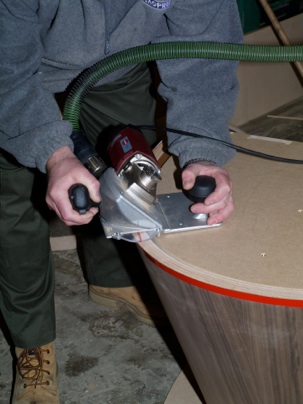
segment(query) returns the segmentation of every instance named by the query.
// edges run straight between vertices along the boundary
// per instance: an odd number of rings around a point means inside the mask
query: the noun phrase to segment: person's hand
[[[234,206],[232,194],[232,183],[226,170],[211,163],[202,161],[190,164],[182,171],[182,178],[183,188],[187,190],[193,187],[196,177],[201,175],[213,176],[216,182],[216,190],[208,196],[203,203],[196,203],[191,206],[191,211],[194,213],[198,213],[209,214],[208,223],[210,225],[217,224],[227,219],[234,209]]]
[[[98,208],[94,207],[81,216],[77,211],[73,209],[69,198],[68,191],[71,186],[77,183],[85,185],[88,189],[90,197],[93,201],[97,202],[101,201],[99,189],[100,185],[98,180],[86,169],[73,153],[69,147],[65,146],[54,153],[49,159],[46,166],[48,177],[48,185],[46,197],[46,201],[50,209],[55,211],[59,218],[68,226],[86,224],[90,222],[95,214],[98,212]]]

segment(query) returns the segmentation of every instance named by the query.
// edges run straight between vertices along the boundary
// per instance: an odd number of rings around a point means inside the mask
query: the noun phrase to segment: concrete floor
[[[55,301],[57,317],[57,336],[56,345],[60,384],[60,399],[62,404],[98,403],[107,404],[163,404],[170,389],[178,375],[185,361],[169,323],[158,329],[158,328],[140,323],[124,306],[117,310],[102,307],[90,300],[87,293],[87,284],[84,279],[77,250],[72,250],[54,251],[54,256],[56,267],[56,288]],[[12,378],[12,360],[8,341],[1,332],[0,337],[0,404],[9,404]],[[61,230],[62,244],[73,242],[67,230],[57,222],[51,233]],[[61,239],[53,234],[52,241],[57,241]],[[2,328],[5,334],[4,324]]]
[[[141,323],[123,307],[117,310],[102,307],[89,300],[87,292],[87,285],[84,279],[77,250],[69,229],[54,221],[52,225],[53,249],[61,248],[64,243],[69,243],[69,247],[62,251],[54,251],[56,266],[56,292],[55,299],[57,315],[57,336],[56,345],[59,370],[60,399],[62,404],[78,404],[82,403],[93,404],[163,404],[172,386],[186,362],[170,324],[158,329]],[[265,116],[243,125],[241,129],[251,134],[302,141],[303,125],[302,98]],[[0,404],[8,404],[10,395],[13,371],[9,340],[6,336],[5,325],[0,322],[1,329],[0,336]]]

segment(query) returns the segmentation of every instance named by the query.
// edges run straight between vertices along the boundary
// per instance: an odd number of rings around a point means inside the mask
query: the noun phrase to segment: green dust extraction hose
[[[166,42],[162,43],[139,46],[122,51],[103,59],[81,73],[71,90],[65,104],[63,118],[71,122],[75,131],[79,131],[79,119],[81,106],[82,102],[90,89],[100,80],[107,75],[126,66],[135,65],[139,63],[158,60],[187,58],[194,59],[217,59],[232,60],[252,62],[292,62],[303,61],[303,46],[264,46],[221,43],[209,42]]]

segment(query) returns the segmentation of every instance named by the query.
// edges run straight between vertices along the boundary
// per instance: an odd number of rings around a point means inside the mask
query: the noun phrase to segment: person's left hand
[[[46,196],[46,202],[50,209],[53,210],[64,223],[69,226],[81,225],[89,223],[98,211],[98,207],[92,207],[84,214],[80,215],[78,211],[74,210],[70,201],[68,192],[71,186],[79,183],[87,187],[90,197],[94,202],[98,203],[101,201],[99,189],[100,187],[99,181],[86,169],[73,153],[69,147],[64,146],[53,154],[49,159],[47,163],[48,184]]]
[[[209,216],[207,223],[211,225],[220,223],[228,218],[234,209],[234,206],[232,194],[232,183],[226,170],[211,163],[202,161],[190,164],[183,170],[182,177],[183,189],[187,190],[193,187],[196,177],[201,175],[213,176],[216,182],[216,190],[208,196],[203,203],[196,203],[191,206],[191,211],[194,213],[199,213],[208,214]]]

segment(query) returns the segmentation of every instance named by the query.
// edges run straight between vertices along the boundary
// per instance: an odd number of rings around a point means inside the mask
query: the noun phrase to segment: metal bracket
[[[202,214],[195,214],[190,211],[190,205],[193,203],[181,192],[176,193],[158,195],[159,205],[161,209],[166,220],[166,225],[163,225],[163,233],[184,232],[182,231],[196,230],[204,228],[217,227],[222,225],[222,223],[211,225],[207,224],[208,215]]]

